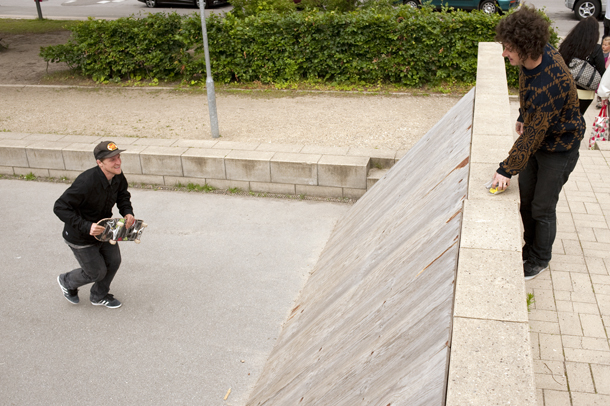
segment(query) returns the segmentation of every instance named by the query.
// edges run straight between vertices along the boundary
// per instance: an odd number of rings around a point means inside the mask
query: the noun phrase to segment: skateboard
[[[136,243],[140,243],[140,239],[143,231],[148,225],[141,220],[136,219],[131,227],[126,230],[125,223],[125,218],[106,218],[97,222],[98,225],[105,227],[105,231],[101,234],[94,237],[98,240],[105,242],[107,241],[114,245],[118,241],[133,241]]]

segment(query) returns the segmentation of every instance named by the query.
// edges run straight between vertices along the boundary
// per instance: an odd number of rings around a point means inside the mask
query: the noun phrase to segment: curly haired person
[[[525,279],[530,279],[547,269],[552,256],[552,248],[556,233],[556,207],[560,192],[575,167],[579,157],[579,147],[585,131],[585,123],[580,112],[577,88],[569,69],[560,54],[549,44],[549,24],[533,7],[523,6],[520,10],[505,17],[497,25],[495,39],[503,45],[503,57],[507,57],[511,65],[520,67],[519,84],[519,116],[515,128],[519,136],[512,147],[507,158],[500,163],[491,185],[505,191],[512,176],[519,174],[520,211],[524,227],[523,263]]]

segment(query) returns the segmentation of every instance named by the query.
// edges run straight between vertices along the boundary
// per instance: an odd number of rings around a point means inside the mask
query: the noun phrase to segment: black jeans
[[[593,101],[593,99],[579,99],[579,107],[581,114],[582,115],[584,120],[584,115],[586,111],[590,105]]]
[[[610,20],[609,20],[604,17],[603,23],[604,29],[604,33],[602,38],[608,35],[610,35]]]
[[[552,248],[556,234],[556,207],[562,187],[566,183],[578,160],[580,142],[577,142],[569,152],[548,152],[539,150],[529,159],[526,169],[519,174],[519,182],[521,206],[520,210],[524,228],[524,235],[525,245],[523,249],[523,257],[536,265],[546,266],[552,258]]]
[[[93,283],[90,292],[90,301],[98,301],[103,299],[105,295],[109,293],[110,285],[121,263],[121,256],[118,244],[112,245],[107,242],[100,242],[91,246],[83,248],[71,248],[81,268],[75,269],[65,274],[65,287],[69,289],[76,289],[89,283]]]

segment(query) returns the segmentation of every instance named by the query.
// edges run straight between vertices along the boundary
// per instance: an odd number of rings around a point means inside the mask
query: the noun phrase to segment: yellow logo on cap
[[[113,151],[119,148],[115,145],[115,144],[111,142],[112,143],[108,143],[107,148],[109,151]]]

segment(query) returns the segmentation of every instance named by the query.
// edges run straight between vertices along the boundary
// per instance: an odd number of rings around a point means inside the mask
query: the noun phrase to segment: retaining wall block
[[[146,175],[157,175],[180,176],[184,176],[181,157],[187,150],[188,148],[155,146],[147,146],[140,154],[140,160],[142,167],[142,173]]]
[[[366,189],[367,185],[367,177],[370,161],[369,157],[346,156],[324,155],[318,163],[318,186],[344,187],[358,189]]]
[[[318,185],[318,167],[317,163],[321,159],[322,155],[314,154],[300,154],[279,152],[274,155],[270,162],[271,176],[271,182],[278,183],[286,183],[310,185]]]
[[[262,182],[271,182],[270,165],[270,161],[275,152],[259,151],[233,150],[225,157],[226,178],[232,180]]]
[[[226,179],[225,162],[225,158],[230,152],[230,150],[216,149],[190,148],[181,157],[182,161],[184,176],[221,179]]]

